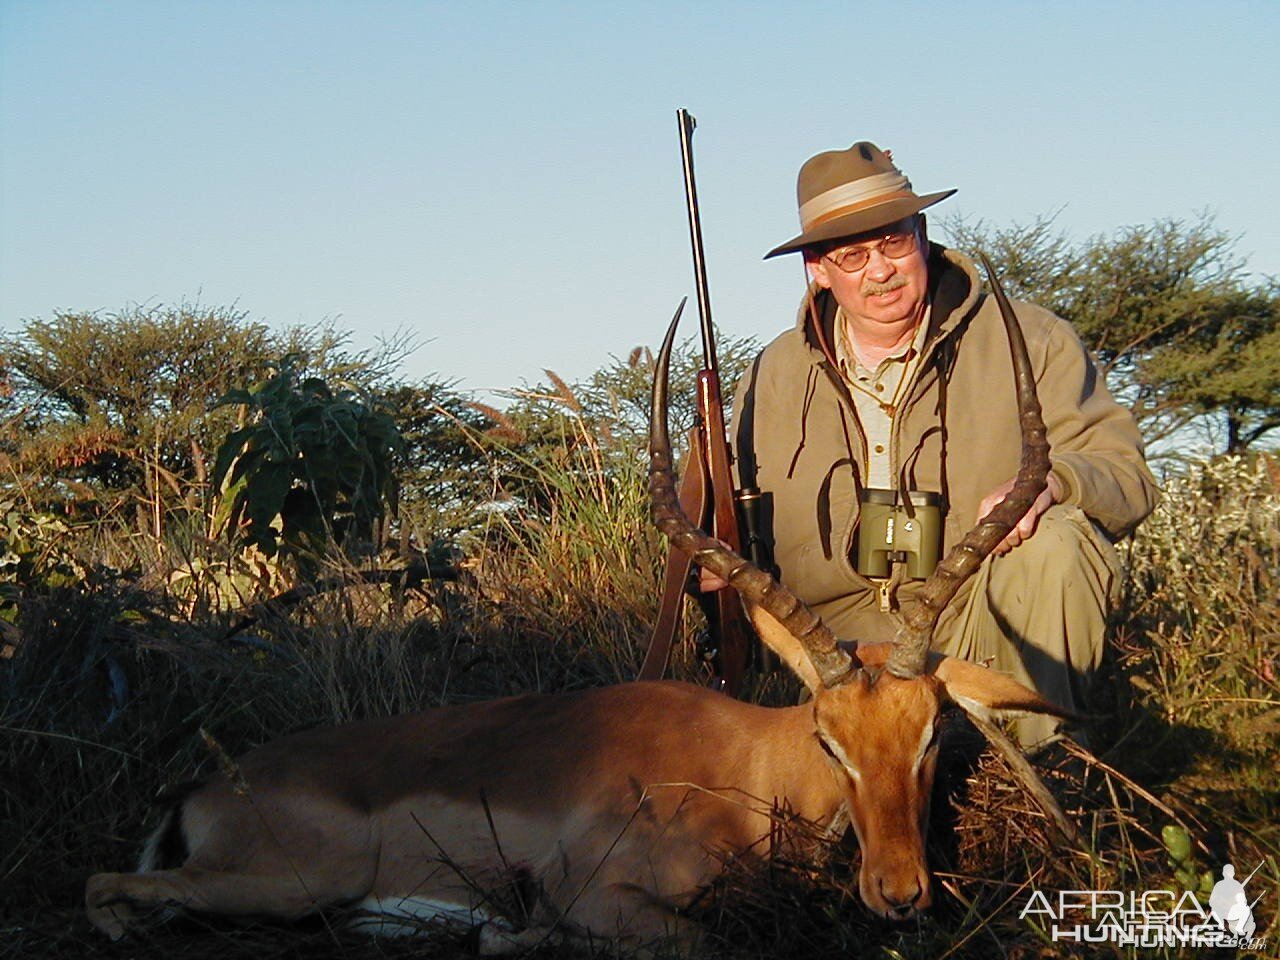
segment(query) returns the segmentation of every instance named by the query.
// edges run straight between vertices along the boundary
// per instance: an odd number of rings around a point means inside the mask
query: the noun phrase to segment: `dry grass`
[[[191,917],[153,925],[121,944],[109,944],[88,928],[79,906],[85,876],[99,869],[125,869],[136,856],[155,794],[211,766],[201,727],[232,753],[296,727],[537,689],[558,690],[623,680],[632,675],[653,613],[662,550],[647,521],[639,459],[586,442],[557,469],[538,468],[551,510],[538,517],[497,511],[462,580],[400,595],[378,588],[316,598],[227,640],[228,616],[206,609],[194,621],[169,589],[160,554],[152,545],[141,561],[109,537],[115,565],[134,569],[128,577],[98,573],[78,585],[30,594],[22,604],[22,641],[0,676],[0,956],[229,958],[461,956],[475,946],[455,931],[441,931],[423,942],[369,941],[317,919],[298,926],[234,925]],[[926,918],[904,927],[882,925],[861,908],[856,891],[857,852],[848,841],[831,845],[780,812],[775,819],[778,856],[765,862],[732,864],[703,908],[707,956],[740,958],[854,955],[890,958],[1073,956],[1016,916],[1032,889],[1136,888],[1170,884],[1173,870],[1160,831],[1178,823],[1192,836],[1196,870],[1266,862],[1251,886],[1260,932],[1268,929],[1280,899],[1275,656],[1280,625],[1275,578],[1280,567],[1280,505],[1273,463],[1224,463],[1168,486],[1165,503],[1128,551],[1133,578],[1118,620],[1117,642],[1090,731],[1101,760],[1063,753],[1041,761],[1053,790],[1089,838],[1088,850],[1065,850],[1000,760],[984,754],[967,724],[954,722],[937,790],[931,847],[938,880],[936,906]],[[790,681],[764,683],[756,696],[775,702],[794,695]],[[608,955],[606,944],[575,955]]]

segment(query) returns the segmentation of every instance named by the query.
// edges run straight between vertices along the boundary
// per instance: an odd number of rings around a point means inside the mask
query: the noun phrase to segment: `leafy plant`
[[[1174,873],[1174,878],[1183,890],[1195,891],[1206,897],[1211,894],[1214,884],[1213,872],[1199,870],[1193,848],[1193,841],[1191,836],[1183,826],[1175,824],[1168,824],[1161,828],[1161,839],[1164,846],[1168,862]]]
[[[395,509],[398,491],[396,468],[403,444],[394,420],[367,391],[349,384],[335,390],[320,377],[299,378],[304,356],[291,353],[278,362],[269,378],[249,388],[228,391],[216,406],[243,405],[248,423],[232,433],[218,449],[213,481],[222,494],[213,519],[214,533],[228,532],[245,540],[271,558],[283,549],[309,569],[316,555],[331,543],[344,547],[350,553],[368,549],[380,520]]]
[[[83,579],[86,571],[69,549],[70,528],[58,517],[48,514],[21,511],[13,500],[0,501],[0,620],[10,623],[16,623],[22,591],[38,584],[55,587],[71,585]]]

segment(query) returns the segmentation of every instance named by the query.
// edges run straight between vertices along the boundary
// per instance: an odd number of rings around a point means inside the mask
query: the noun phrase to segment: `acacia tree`
[[[1071,322],[1100,360],[1113,391],[1131,407],[1149,443],[1170,439],[1196,419],[1207,415],[1226,424],[1225,452],[1238,453],[1267,438],[1280,424],[1280,291],[1275,280],[1251,275],[1236,251],[1236,239],[1218,228],[1209,215],[1190,221],[1166,219],[1074,243],[1054,227],[1052,217],[1004,228],[954,218],[943,225],[955,246],[988,254],[1013,295],[1040,303]]]
[[[540,475],[542,466],[549,466],[558,474],[576,464],[575,469],[604,474],[624,460],[628,466],[638,457],[643,457],[647,442],[654,359],[651,349],[637,346],[625,359],[615,358],[585,380],[570,385],[552,371],[546,371],[549,382],[526,386],[507,392],[513,402],[504,412],[483,408],[498,427],[489,434],[494,439],[496,483],[505,494],[537,508],[546,498]],[[695,338],[677,345],[672,358],[672,432],[678,446],[695,419],[694,381],[703,359],[700,346]],[[735,386],[760,347],[754,339],[717,336],[718,355],[726,418]]]
[[[449,541],[475,524],[478,510],[495,496],[495,480],[488,439],[496,425],[494,419],[456,390],[452,383],[428,378],[416,382],[391,384],[382,393],[382,401],[393,414],[403,440],[403,480],[400,498],[400,526],[402,546],[408,548],[412,540],[418,548],[430,549],[433,544]]]
[[[69,496],[101,505],[101,498],[200,508],[208,454],[235,425],[234,411],[209,411],[214,401],[232,387],[251,379],[271,357],[304,350],[320,370],[349,372],[371,366],[368,356],[344,353],[345,336],[328,326],[295,327],[276,334],[237,309],[184,303],[177,306],[133,306],[118,313],[58,312],[49,319],[29,320],[21,331],[0,338],[0,381],[7,387],[0,395],[0,467],[37,506],[64,506]]]
[[[1266,443],[1280,426],[1280,288],[1271,280],[1265,285],[1224,295],[1198,334],[1189,336],[1185,348],[1154,350],[1141,371],[1147,396],[1176,407],[1221,419],[1224,453],[1242,453],[1260,441]]]

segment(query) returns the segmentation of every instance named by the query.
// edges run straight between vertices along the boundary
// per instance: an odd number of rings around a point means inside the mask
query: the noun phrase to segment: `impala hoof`
[[[88,879],[85,898],[87,915],[91,925],[114,941],[121,940],[135,916],[132,906],[120,895],[113,881],[115,874],[97,874]]]

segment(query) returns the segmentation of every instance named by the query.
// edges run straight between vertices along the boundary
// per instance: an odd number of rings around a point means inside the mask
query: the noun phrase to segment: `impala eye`
[[[819,733],[818,739],[822,748],[846,773],[855,785],[861,781],[861,774],[851,762],[838,742],[833,743]]]
[[[838,745],[831,742],[824,736],[818,735],[818,741],[823,751],[833,760],[842,766],[847,766],[847,760],[842,749]]]

